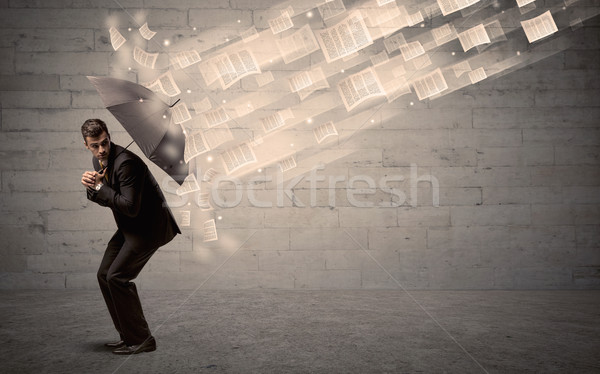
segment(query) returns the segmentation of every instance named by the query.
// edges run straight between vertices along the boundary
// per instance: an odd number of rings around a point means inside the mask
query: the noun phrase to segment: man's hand
[[[82,177],[81,182],[85,187],[94,188],[97,184],[101,182],[104,177],[106,172],[109,169],[105,168],[103,172],[99,173],[95,171],[87,171],[83,173]]]

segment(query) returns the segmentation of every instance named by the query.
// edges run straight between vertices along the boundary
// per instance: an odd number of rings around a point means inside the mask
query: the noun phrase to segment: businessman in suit
[[[86,187],[88,199],[102,206],[108,207],[112,210],[118,229],[109,241],[97,274],[100,287],[114,325],[120,336],[119,341],[105,344],[116,354],[131,354],[154,351],[157,345],[145,319],[135,284],[132,281],[159,247],[171,241],[176,234],[181,233],[174,218],[156,181],[145,164],[137,155],[110,141],[110,137],[106,124],[98,119],[88,119],[82,126],[81,130],[85,146],[93,155],[92,159],[94,170],[83,172],[81,183]]]

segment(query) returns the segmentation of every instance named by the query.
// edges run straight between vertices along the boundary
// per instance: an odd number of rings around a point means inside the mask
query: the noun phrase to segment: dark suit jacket
[[[159,247],[171,241],[174,236],[181,232],[168,206],[158,184],[144,162],[135,154],[111,142],[111,146],[108,161],[108,181],[103,180],[103,186],[98,190],[87,188],[87,198],[103,206],[111,208],[118,228],[123,234],[126,240],[133,244],[153,248]],[[93,165],[96,172],[101,169],[97,159],[93,156]]]

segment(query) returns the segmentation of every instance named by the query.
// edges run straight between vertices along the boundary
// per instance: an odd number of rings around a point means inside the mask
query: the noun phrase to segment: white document
[[[470,79],[472,84],[474,84],[487,78],[487,76],[483,67],[474,70],[468,73]]]
[[[421,69],[423,69],[431,65],[433,63],[432,62],[428,54],[424,54],[411,60],[410,63],[412,66],[413,70],[417,71]]]
[[[437,46],[444,44],[456,38],[457,38],[457,34],[456,30],[454,26],[449,24],[445,24],[431,31],[435,42]]]
[[[317,6],[323,20],[324,21],[334,17],[343,13],[346,9],[344,4],[342,0],[330,0]]]
[[[264,130],[268,133],[284,126],[286,121],[289,119],[294,118],[293,112],[288,107],[287,109],[279,111],[274,114],[267,117],[261,118],[261,122]]]
[[[353,11],[348,17],[334,26],[317,32],[317,38],[323,52],[328,63],[352,54],[373,43],[373,41],[369,33],[363,18],[359,11]]]
[[[184,156],[184,160],[186,164],[192,159],[200,155],[209,151],[207,144],[202,131],[196,131],[186,137],[185,141]]]
[[[109,30],[110,38],[112,47],[116,52],[126,41],[126,40],[123,36],[116,28],[112,27]]]
[[[407,21],[409,26],[413,26],[424,21],[424,18],[421,12],[420,11],[416,11],[418,12],[411,14],[407,16]]]
[[[384,39],[384,45],[386,50],[388,54],[392,54],[393,51],[399,50],[400,46],[406,44],[406,40],[403,34],[399,32],[399,33],[393,35],[389,37]]]
[[[213,208],[210,203],[210,195],[208,192],[202,193],[202,192],[198,194],[198,196],[196,202],[198,206],[201,210],[202,211],[212,210]]]
[[[447,89],[448,87],[440,68],[439,68],[431,73],[412,82],[414,88],[420,101],[440,93]]]
[[[534,2],[536,0],[516,0],[517,2],[518,7],[522,7],[526,5]]]
[[[225,90],[244,77],[253,74],[260,74],[261,72],[260,68],[253,54],[248,50],[242,50],[237,53],[222,54],[216,57],[214,63],[223,89]]]
[[[258,38],[259,38],[259,34],[255,26],[252,26],[251,28],[245,31],[240,34],[244,43],[247,43]]]
[[[188,109],[186,104],[183,102],[181,102],[176,105],[170,109],[172,113],[173,122],[176,124],[181,124],[190,120],[191,120],[191,115]]]
[[[204,137],[208,145],[209,149],[214,149],[223,144],[233,140],[233,136],[229,128],[225,127],[226,128],[213,128],[208,130],[204,132]]]
[[[478,25],[458,34],[459,39],[462,47],[465,52],[476,46],[486,44],[491,42],[488,35],[484,25],[480,24]]]
[[[140,33],[144,39],[149,40],[153,38],[156,33],[156,32],[151,31],[148,26],[147,22],[139,28],[139,31]]]
[[[437,0],[437,2],[441,11],[444,16],[463,9],[468,7],[480,1],[478,0]]]
[[[181,215],[180,226],[185,227],[189,227],[191,224],[191,212],[189,211],[180,211]]]
[[[373,66],[378,66],[386,63],[389,62],[389,57],[385,50],[371,57],[370,59]]]
[[[312,30],[309,25],[305,25],[297,31],[288,37],[276,41],[277,46],[283,59],[286,64],[295,61],[312,53],[318,50],[319,46]]]
[[[248,143],[242,143],[242,144],[229,149],[221,154],[223,162],[228,174],[233,172],[238,169],[244,166],[257,161],[254,153],[251,147]]]
[[[218,175],[219,173],[218,171],[212,168],[209,168],[205,173],[203,177],[203,181],[207,182],[212,184],[214,177]]]
[[[192,173],[187,176],[184,180],[181,186],[177,188],[176,193],[179,196],[181,196],[192,192],[199,191],[200,187],[198,183],[194,174]]]
[[[268,20],[269,25],[271,30],[274,35],[278,34],[293,27],[293,23],[291,19],[290,15],[287,11],[283,11],[280,16],[273,19]]]
[[[155,92],[159,92],[168,96],[173,97],[179,95],[181,92],[174,79],[172,75],[171,71],[167,71],[167,72],[158,77],[156,80],[146,85],[146,87],[150,89]]]
[[[372,97],[384,95],[385,93],[381,84],[375,72],[372,67],[366,69],[343,80],[338,83],[338,91],[344,103],[346,110],[350,111],[362,102]]]
[[[285,159],[281,161],[280,161],[279,165],[281,169],[282,172],[295,168],[297,166],[295,158],[292,156],[290,157]]]
[[[224,107],[220,107],[213,110],[207,111],[203,113],[205,119],[208,127],[214,127],[226,122],[230,120],[230,118],[226,111]]]
[[[526,21],[522,21],[521,24],[529,42],[532,43],[543,38],[553,34],[558,31],[558,29],[549,10],[539,16]]]
[[[452,68],[454,72],[456,77],[459,78],[462,74],[470,72],[472,70],[468,61],[469,60],[465,60],[465,61],[460,62],[452,66]]]
[[[313,69],[308,73],[309,77],[312,82],[312,84],[297,91],[298,94],[301,100],[303,100],[315,91],[323,89],[330,87],[326,77],[321,67],[316,67],[318,68]]]
[[[263,73],[261,74],[256,76],[256,80],[258,85],[258,87],[262,87],[274,81],[274,77],[271,71],[267,71],[269,72]]]
[[[133,53],[134,60],[143,66],[151,69],[155,69],[155,64],[159,54],[157,53],[149,53],[136,46],[135,45]]]
[[[335,136],[339,135],[332,121],[331,121],[319,126],[313,130],[316,139],[319,144],[324,141],[324,139],[330,136]]]
[[[192,103],[192,105],[196,114],[199,114],[209,110],[213,107],[212,106],[210,99],[206,96],[205,98],[198,102],[196,102]]]
[[[210,219],[212,220],[205,221],[203,225],[203,241],[206,242],[218,240],[218,238],[215,221],[214,219]]]
[[[389,104],[403,95],[411,93],[410,85],[405,77],[400,77],[387,82],[384,85],[385,94]]]
[[[416,41],[405,44],[399,46],[400,50],[405,61],[408,61],[419,56],[424,55],[425,51],[423,47],[419,41]]]
[[[182,51],[177,53],[176,56],[176,60],[180,67],[183,69],[197,63],[201,61],[201,58],[199,54],[196,50],[191,50],[187,51]]]

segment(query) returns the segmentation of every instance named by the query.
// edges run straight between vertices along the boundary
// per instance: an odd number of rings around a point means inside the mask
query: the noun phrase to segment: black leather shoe
[[[121,347],[114,350],[113,351],[114,354],[125,355],[137,354],[143,352],[150,352],[156,350],[156,343],[155,339],[151,336],[152,337],[147,338],[144,342],[138,345],[132,345],[130,346],[124,345]]]
[[[105,343],[105,346],[111,348],[117,348],[121,347],[125,345],[125,342],[122,340],[118,340],[120,341],[114,342]]]

